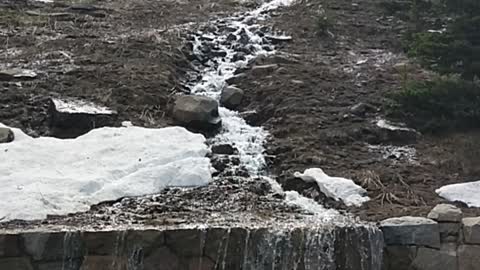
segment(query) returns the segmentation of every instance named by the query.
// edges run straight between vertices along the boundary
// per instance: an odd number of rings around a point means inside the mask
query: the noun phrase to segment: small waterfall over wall
[[[366,226],[357,227],[326,227],[310,228],[302,227],[287,229],[249,228],[234,227],[230,228],[207,228],[152,230],[140,230],[93,232],[38,232],[0,235],[0,269],[17,270],[37,269],[48,270],[199,270],[381,270],[381,255],[377,252],[383,248],[382,234],[379,230]]]

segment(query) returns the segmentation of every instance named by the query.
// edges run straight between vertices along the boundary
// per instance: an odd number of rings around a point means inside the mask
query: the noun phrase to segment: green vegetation
[[[402,91],[393,95],[395,103],[391,108],[394,115],[408,120],[415,128],[429,132],[449,131],[461,129],[480,128],[480,85],[478,81],[480,77],[480,0],[445,0],[439,4],[429,7],[421,0],[411,0],[410,11],[408,12],[409,28],[406,34],[405,48],[409,56],[415,58],[425,67],[443,75],[428,81],[419,81],[411,82],[405,75]],[[427,31],[434,28],[436,31]]]
[[[452,73],[461,75],[463,79],[472,81],[476,77],[480,77],[480,1],[476,0],[447,0],[443,7],[445,16],[451,16],[452,20],[446,23],[446,27],[444,31],[436,32],[425,32],[415,28],[414,34],[409,35],[410,39],[407,48],[409,55],[418,58],[425,65],[430,68],[443,74],[448,74]],[[412,6],[412,10],[418,9],[415,3],[420,0],[414,0]],[[420,20],[412,16],[413,21]],[[412,13],[418,14],[418,12],[412,11]]]
[[[333,27],[333,23],[331,17],[328,16],[324,10],[322,10],[317,20],[317,32],[321,35],[323,36],[329,34],[329,32],[332,28]]]
[[[480,128],[480,86],[473,82],[463,80],[457,77],[440,77],[430,81],[412,82],[406,83],[405,88],[398,93],[393,94],[393,98],[398,104],[392,107],[394,114],[399,117],[410,119],[411,124],[416,128],[420,130],[430,132],[449,131],[459,129]]]

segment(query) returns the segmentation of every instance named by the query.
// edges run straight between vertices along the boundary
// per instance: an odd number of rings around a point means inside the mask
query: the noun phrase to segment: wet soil
[[[70,97],[79,98],[112,108],[119,113],[118,124],[122,121],[130,121],[137,125],[149,127],[162,127],[173,124],[168,112],[168,105],[172,100],[173,95],[185,91],[182,82],[186,72],[192,69],[182,50],[183,40],[187,26],[205,23],[210,19],[244,9],[246,4],[240,4],[236,1],[209,1],[197,0],[175,1],[153,1],[149,0],[133,1],[71,1],[67,0],[50,3],[31,1],[1,0],[0,5],[0,69],[11,68],[31,69],[39,75],[34,80],[9,80],[0,82],[0,122],[10,126],[21,128],[31,136],[49,135],[47,113],[49,97]]]
[[[400,37],[407,25],[398,18],[386,16],[380,1],[363,0],[351,1],[305,1],[280,11],[271,24],[276,29],[292,37],[291,41],[280,44],[277,55],[257,60],[232,82],[247,92],[243,104],[243,111],[257,111],[247,117],[251,123],[264,126],[272,133],[267,151],[270,157],[270,169],[286,189],[292,189],[315,198],[314,186],[303,183],[293,177],[293,173],[312,167],[320,167],[329,175],[349,178],[366,188],[372,200],[359,208],[348,209],[364,219],[375,221],[394,216],[413,215],[425,216],[434,205],[445,201],[435,193],[435,189],[447,184],[477,180],[480,176],[474,156],[478,160],[478,155],[472,145],[477,132],[446,134],[441,136],[417,135],[408,138],[402,135],[385,137],[375,123],[380,118],[388,118],[389,93],[400,90],[405,77],[416,80],[428,78],[431,74],[413,64],[409,64],[407,73],[398,70],[399,63],[409,63],[401,50]],[[416,150],[415,156],[395,156],[383,153],[377,148],[383,145],[401,146]],[[459,204],[467,215],[480,215],[480,210]],[[269,72],[258,72],[261,65],[272,65]],[[325,22],[318,19],[326,15],[329,23],[324,29]],[[371,145],[377,145],[376,151]]]

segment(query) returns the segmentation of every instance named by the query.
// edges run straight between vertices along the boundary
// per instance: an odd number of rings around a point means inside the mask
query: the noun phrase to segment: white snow
[[[341,200],[348,206],[359,206],[363,203],[369,200],[369,197],[364,194],[366,194],[366,190],[359,186],[355,184],[352,180],[344,178],[336,177],[331,177],[326,174],[319,168],[312,168],[305,170],[303,174],[298,172],[293,175],[307,182],[317,182],[320,189],[325,195],[332,198],[336,200]]]
[[[436,193],[440,196],[450,201],[458,201],[463,202],[470,207],[480,207],[480,181],[476,181],[472,182],[462,183],[444,186],[436,190]]]
[[[66,99],[62,100],[60,99],[52,98],[52,102],[54,103],[56,110],[60,112],[71,113],[75,113],[98,114],[112,114],[116,113],[116,112],[106,107],[95,104],[91,102],[86,101],[77,99]]]
[[[45,218],[47,214],[63,214],[88,210],[91,205],[104,201],[117,199],[126,196],[138,196],[156,193],[168,186],[200,186],[208,184],[211,180],[209,159],[204,156],[209,152],[202,135],[191,133],[182,127],[172,127],[160,129],[150,129],[135,127],[127,128],[107,128],[95,129],[83,136],[73,139],[63,140],[49,137],[31,138],[18,129],[13,129],[16,138],[13,142],[0,145],[0,220],[24,219],[28,220]]]

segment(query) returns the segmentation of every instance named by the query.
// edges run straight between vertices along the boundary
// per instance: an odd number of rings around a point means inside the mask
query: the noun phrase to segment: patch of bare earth
[[[350,178],[367,189],[372,200],[361,207],[348,209],[366,220],[380,220],[391,216],[414,215],[425,216],[432,207],[445,200],[437,196],[434,190],[444,185],[472,180],[480,175],[466,156],[476,156],[467,146],[473,142],[467,138],[472,135],[453,134],[437,137],[422,135],[415,139],[401,136],[385,137],[375,124],[378,119],[388,117],[388,94],[401,89],[405,76],[418,80],[428,78],[431,74],[415,67],[407,72],[398,69],[400,63],[407,61],[400,48],[400,34],[406,23],[385,15],[378,1],[364,0],[351,1],[313,0],[301,2],[278,13],[273,22],[274,28],[292,36],[292,41],[279,45],[277,56],[259,59],[244,70],[245,74],[232,81],[247,92],[243,104],[243,110],[258,112],[248,117],[249,121],[257,125],[264,125],[272,134],[267,153],[271,156],[270,168],[285,188],[297,190],[310,197],[323,200],[314,184],[303,183],[292,176],[293,172],[312,167],[320,167],[329,175]],[[466,215],[479,215],[480,209],[462,206]],[[388,149],[404,149],[396,156],[388,153]],[[328,27],[323,29],[324,22],[318,22],[326,14]]]
[[[110,1],[69,1],[57,0],[52,3],[45,3],[33,1],[1,0],[0,5],[0,69],[17,68],[33,70],[39,75],[33,80],[12,80],[0,82],[0,122],[15,127],[19,127],[32,136],[49,135],[47,112],[49,97],[74,97],[81,98],[116,109],[119,114],[118,121],[131,121],[137,125],[151,127],[162,127],[172,123],[166,111],[173,94],[185,91],[180,81],[191,67],[182,52],[183,38],[187,27],[194,28],[196,24],[206,22],[210,19],[244,9],[237,1],[210,1],[196,0],[174,1],[132,0]]]

